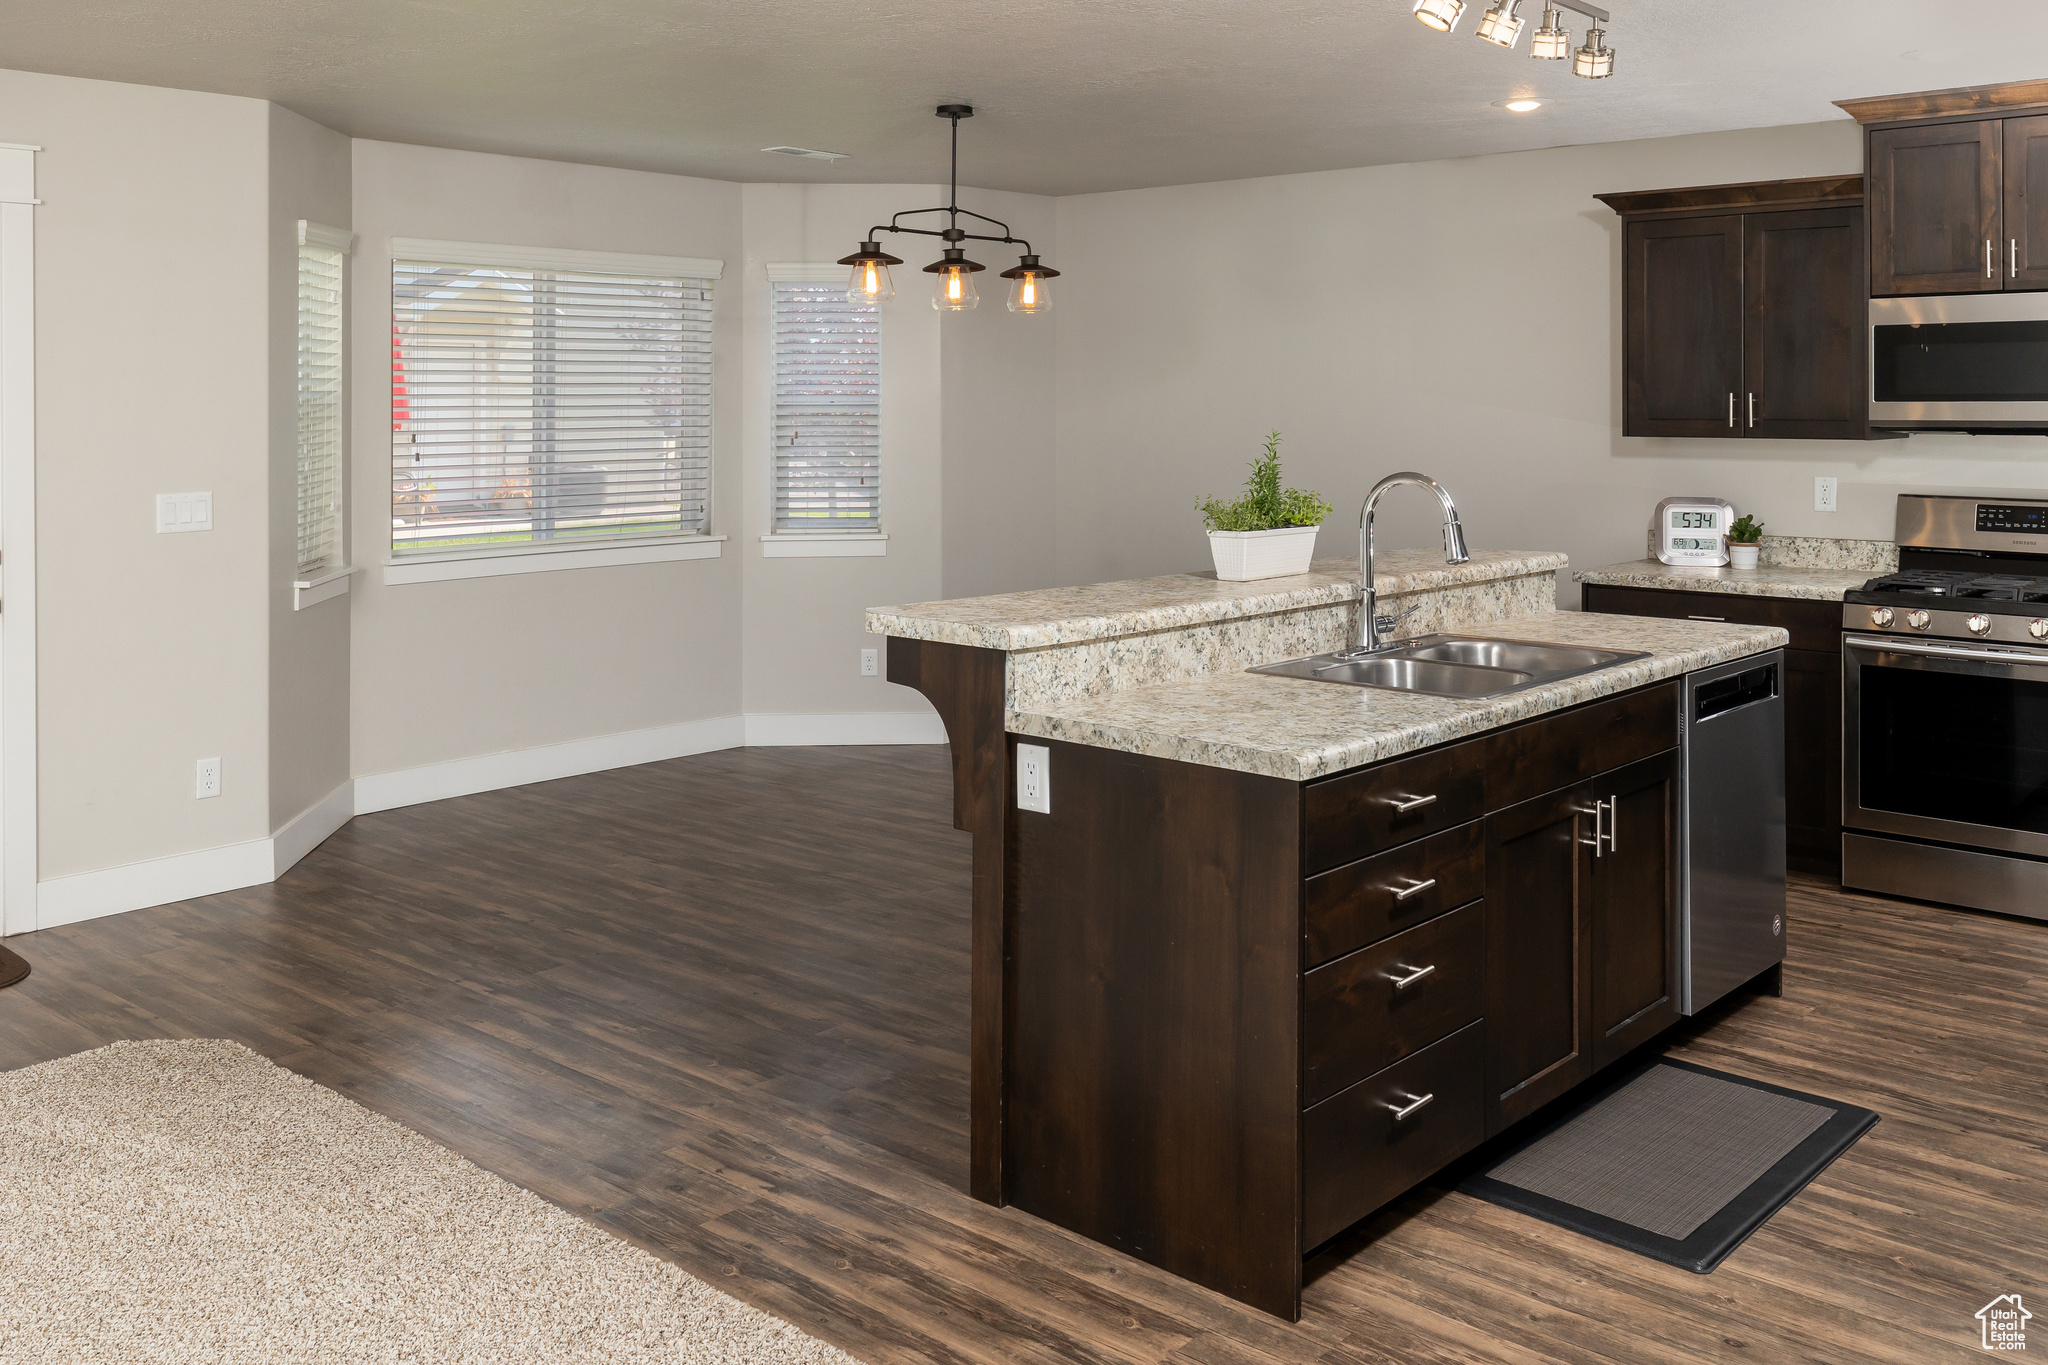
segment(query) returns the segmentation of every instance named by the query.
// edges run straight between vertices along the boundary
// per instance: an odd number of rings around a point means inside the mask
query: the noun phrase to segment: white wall
[[[1374,479],[1412,467],[1438,476],[1455,495],[1472,545],[1566,550],[1580,567],[1639,556],[1655,501],[1672,494],[1720,494],[1782,533],[1890,539],[1895,493],[1910,488],[2040,489],[2048,478],[2048,446],[2039,438],[1930,435],[1872,443],[1621,438],[1620,224],[1594,193],[1853,172],[1862,161],[1857,126],[1840,122],[1060,199],[1058,264],[1069,272],[1058,341],[1057,575],[1066,584],[1198,568],[1208,560],[1195,498],[1236,489],[1266,430],[1280,428],[1288,481],[1324,492],[1336,506],[1318,553],[1353,553],[1357,505]],[[1435,502],[1420,492],[1395,494],[1382,507],[1385,544],[1437,545]],[[1841,512],[1812,512],[1812,478],[1825,472],[1841,478]]]
[[[41,145],[37,171],[37,406],[39,874],[45,880],[269,835],[266,614],[269,495],[267,106],[262,101],[0,70],[0,140]],[[213,493],[214,531],[160,536],[154,529],[154,494],[202,490]],[[223,795],[195,799],[195,761],[222,758]]]
[[[353,554],[359,567],[352,598],[351,743],[354,774],[378,774],[458,759],[739,713],[741,483],[739,466],[741,297],[740,187],[731,183],[387,143],[356,141],[353,160],[353,210],[358,252],[352,260]],[[716,258],[727,269],[715,292],[713,531],[732,534],[722,558],[386,586],[390,525],[390,241],[393,236]]]
[[[269,518],[270,530],[266,587],[269,636],[269,833],[284,825],[349,781],[350,600],[345,595],[295,611],[293,586],[297,568],[297,330],[298,222],[302,219],[344,230],[350,226],[350,139],[272,104],[269,113]]]

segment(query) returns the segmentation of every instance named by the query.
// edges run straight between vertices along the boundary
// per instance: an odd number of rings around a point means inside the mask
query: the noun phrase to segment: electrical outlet
[[[198,759],[195,796],[199,799],[218,797],[221,791],[220,759],[216,757]]]
[[[192,493],[169,493],[157,495],[157,532],[162,533],[204,531],[211,531],[211,492]]]
[[[875,648],[863,648],[860,652],[860,676],[867,677],[879,677],[879,650]]]
[[[1019,810],[1050,814],[1049,775],[1049,749],[1044,746],[1019,743],[1016,750],[1018,769],[1017,805]]]
[[[1816,476],[1814,483],[1814,511],[1833,512],[1838,511],[1838,482],[1836,476]]]

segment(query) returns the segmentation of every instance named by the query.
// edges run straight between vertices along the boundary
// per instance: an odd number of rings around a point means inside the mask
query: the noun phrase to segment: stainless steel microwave
[[[1966,295],[1871,299],[1870,304],[1870,417],[1873,425],[1912,430],[2023,431],[2048,433],[2048,292],[2004,292]]]

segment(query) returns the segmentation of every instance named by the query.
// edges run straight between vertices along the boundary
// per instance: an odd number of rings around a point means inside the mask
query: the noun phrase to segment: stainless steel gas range
[[[2048,501],[1902,494],[1896,523],[1901,569],[1846,595],[1844,609],[1843,885],[2048,920]]]

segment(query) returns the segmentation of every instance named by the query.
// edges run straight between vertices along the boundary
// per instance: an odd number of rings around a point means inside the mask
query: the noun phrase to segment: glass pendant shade
[[[1531,57],[1540,60],[1562,60],[1571,54],[1571,44],[1570,35],[1563,25],[1561,16],[1555,8],[1546,7],[1539,29],[1532,36]]]
[[[1603,45],[1604,31],[1596,27],[1589,29],[1585,44],[1573,54],[1573,74],[1590,79],[1604,78],[1612,75],[1614,52]]]
[[[1476,28],[1476,36],[1505,48],[1514,48],[1526,23],[1515,14],[1521,0],[1499,0],[1483,15]]]
[[[837,262],[851,267],[846,297],[853,302],[882,303],[895,296],[888,266],[902,264],[901,259],[883,252],[875,241],[863,241],[860,250]]]
[[[1415,0],[1414,13],[1419,20],[1433,29],[1447,33],[1454,30],[1466,6],[1466,0]]]
[[[1036,255],[1026,254],[1021,257],[1018,267],[1001,273],[1001,277],[1012,281],[1007,307],[1010,311],[1021,313],[1041,313],[1050,310],[1049,280],[1059,275],[1059,271],[1043,266]]]
[[[963,249],[949,247],[944,250],[940,261],[924,268],[925,272],[936,275],[933,302],[934,309],[941,311],[968,311],[978,306],[979,296],[972,275],[985,269],[982,265],[966,259]]]

